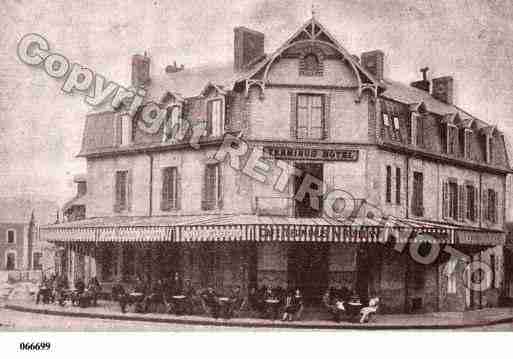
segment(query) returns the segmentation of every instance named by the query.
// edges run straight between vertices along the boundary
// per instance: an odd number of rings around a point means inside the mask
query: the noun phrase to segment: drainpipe
[[[153,167],[154,159],[153,154],[149,153],[149,155],[148,153],[150,166],[149,177],[149,216],[152,216],[153,212]]]

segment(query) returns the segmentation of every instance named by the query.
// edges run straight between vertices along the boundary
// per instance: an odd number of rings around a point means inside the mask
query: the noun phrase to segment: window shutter
[[[169,202],[169,172],[167,168],[164,168],[161,173],[162,179],[161,200],[161,210],[163,211],[167,211],[170,209]]]
[[[291,92],[290,97],[290,134],[293,139],[297,138],[297,94]]]
[[[423,147],[424,145],[424,135],[423,120],[423,116],[416,116],[417,122],[417,146],[419,147]]]
[[[488,220],[488,195],[486,190],[482,190],[482,219],[484,220]]]
[[[117,115],[114,117],[115,125],[115,144],[118,146],[120,146],[122,142],[122,135],[123,137],[122,128],[122,117],[121,115]]]
[[[442,217],[445,219],[449,217],[449,195],[448,182],[444,181],[442,187]]]
[[[465,210],[466,208],[465,185],[460,185],[459,188],[459,197],[458,204],[459,216],[458,214],[459,221],[464,221],[466,212]]]
[[[477,187],[474,187],[474,215],[473,217],[475,221],[478,221],[479,219],[479,192]]]
[[[127,198],[126,209],[129,211],[133,210],[132,209],[132,187],[133,177],[132,173],[133,171],[131,169],[127,171],[127,180],[126,184],[127,184],[126,194]]]
[[[224,196],[223,189],[223,180],[221,164],[219,164],[215,167],[217,167],[217,183],[218,187],[217,191],[218,191],[217,205],[218,209],[222,209],[223,207],[223,194]]]
[[[177,167],[176,169],[175,167],[175,179],[176,183],[175,200],[175,204],[174,208],[177,210],[181,209],[181,183],[180,172]]]
[[[207,116],[206,131],[206,135],[208,136],[212,135],[213,129],[212,125],[213,109],[213,103],[212,101],[208,101],[207,104]]]
[[[329,137],[330,118],[330,114],[331,98],[330,94],[327,94],[323,96],[324,105],[324,108],[322,120],[323,131],[322,135],[322,139],[328,139]]]
[[[208,171],[208,166],[205,166],[203,173],[202,185],[201,204],[201,208],[202,210],[206,210],[208,209],[207,192]]]
[[[498,193],[497,191],[493,191],[494,195],[493,208],[493,222],[496,223],[497,223],[498,219]]]

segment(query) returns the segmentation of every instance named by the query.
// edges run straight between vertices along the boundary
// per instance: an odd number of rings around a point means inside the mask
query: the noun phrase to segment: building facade
[[[140,275],[153,279],[175,275],[191,280],[196,287],[214,286],[221,292],[233,285],[241,285],[244,290],[259,285],[301,288],[308,303],[316,306],[327,287],[344,286],[365,297],[377,292],[386,312],[407,312],[461,310],[496,305],[502,281],[502,247],[504,240],[506,177],[511,171],[501,131],[453,105],[453,80],[449,76],[428,80],[427,76],[409,86],[384,78],[384,52],[377,50],[357,56],[351,54],[313,17],[272,54],[264,54],[265,35],[240,26],[234,30],[234,66],[196,71],[181,68],[171,73],[151,74],[149,57],[136,54],[132,60],[132,89],[143,89],[152,101],[130,116],[127,103],[121,103],[118,109],[87,114],[80,156],[87,159],[86,219],[41,228],[42,238],[64,246],[63,269],[71,278],[97,276],[105,283],[120,279],[129,281]],[[479,290],[469,289],[467,265],[452,258],[444,248],[449,247],[488,264],[490,284]],[[436,258],[426,260],[437,246],[440,250]],[[413,246],[420,254],[421,260],[411,255]],[[194,137],[198,127],[202,135]]]

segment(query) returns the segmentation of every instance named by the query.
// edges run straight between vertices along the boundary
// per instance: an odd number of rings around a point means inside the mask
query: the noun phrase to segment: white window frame
[[[383,113],[383,125],[387,127],[390,127],[390,121],[389,117],[387,113]]]
[[[9,244],[16,244],[17,242],[17,233],[16,229],[12,228],[8,228],[6,231],[6,243]],[[9,232],[13,231],[14,235],[13,237],[14,239],[12,243],[9,242]]]
[[[208,136],[215,137],[219,137],[223,135],[225,131],[224,125],[225,119],[225,101],[224,97],[221,97],[217,97],[208,98],[207,101],[207,105],[206,103],[207,109],[206,113],[207,117],[207,122],[208,120],[208,103],[212,102],[219,101],[220,105],[220,110],[219,123],[216,127],[216,125],[213,120],[214,118],[212,115],[212,124],[211,122],[212,129],[212,133]]]
[[[175,103],[168,107],[170,110],[170,114],[168,120],[164,122],[164,129],[163,133],[162,142],[177,142],[179,139],[179,134],[183,131],[182,127],[183,127],[182,121],[183,115],[183,109],[181,104]],[[171,129],[175,128],[176,132],[170,134],[173,135],[169,138],[167,137],[169,127]],[[175,113],[177,113],[176,118],[172,118]]]
[[[326,126],[326,117],[325,108],[326,94],[319,92],[301,92],[297,93],[296,114],[296,139],[303,140],[321,140],[324,138],[324,134]],[[309,105],[310,112],[308,118],[308,123],[306,129],[306,136],[299,136],[299,99],[303,96],[309,98],[316,97],[320,98],[321,104],[320,103],[321,116],[320,133],[318,137],[313,135],[313,129],[317,126],[313,126],[312,115],[312,104]]]
[[[120,146],[127,146],[131,144],[132,142],[132,120],[131,116],[127,113],[126,113],[119,115],[120,126],[121,132],[119,135],[120,142]]]
[[[14,250],[7,250],[5,253],[5,266],[4,266],[6,270],[16,270],[17,268],[17,252]],[[8,259],[8,255],[12,253],[13,255],[14,253],[14,268],[12,269],[8,269],[7,266]]]
[[[398,131],[400,129],[400,125],[398,116],[394,116],[392,117],[393,121],[394,130]]]

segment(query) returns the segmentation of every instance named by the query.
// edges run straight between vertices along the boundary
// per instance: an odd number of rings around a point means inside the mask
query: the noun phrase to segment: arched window
[[[305,51],[302,55],[300,61],[300,72],[299,70],[301,76],[323,76],[323,61],[322,54],[317,51],[311,51],[307,52]]]

